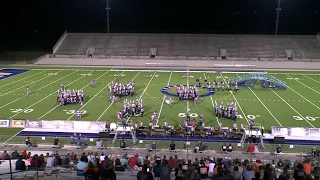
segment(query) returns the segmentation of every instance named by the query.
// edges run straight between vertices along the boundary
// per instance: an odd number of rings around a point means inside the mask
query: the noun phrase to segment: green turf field
[[[164,87],[169,85],[184,84],[195,84],[197,78],[213,80],[217,78],[222,80],[245,75],[242,73],[237,73],[231,72],[227,73],[205,72],[188,72],[189,78],[182,78],[183,72],[150,72],[148,73],[154,75],[150,78],[145,77],[148,72],[134,71],[119,71],[107,69],[96,69],[92,68],[74,69],[46,69],[34,69],[25,73],[11,77],[6,79],[0,80],[0,119],[58,120],[76,120],[73,112],[79,108],[85,112],[82,120],[99,121],[116,121],[116,113],[122,109],[124,99],[120,99],[113,106],[108,98],[107,84],[114,80],[116,74],[121,74],[120,82],[126,82],[132,80],[136,83],[136,93],[134,98],[126,98],[130,100],[143,99],[143,103],[145,108],[145,117],[131,117],[132,122],[138,122],[143,121],[145,125],[151,120],[151,116],[154,111],[159,112],[159,125],[166,121],[171,125],[178,126],[179,121],[183,120],[188,106],[190,106],[193,117],[197,118],[202,113],[206,126],[210,125],[217,126],[217,121],[213,113],[213,102],[224,103],[237,102],[239,116],[238,123],[247,123],[247,120],[251,118],[257,123],[261,124],[268,130],[273,126],[320,127],[320,72],[267,72],[277,78],[287,82],[288,89],[263,89],[259,83],[254,87],[240,87],[240,91],[236,92],[217,92],[210,97],[201,98],[197,107],[191,102],[185,101],[179,102],[176,97],[173,105],[167,105],[164,101],[164,95],[159,91]],[[61,83],[71,89],[83,89],[86,97],[83,105],[77,105],[57,106],[57,93]],[[220,119],[224,126],[231,126],[232,121]],[[26,96],[26,87],[30,87],[32,95]],[[97,83],[93,88],[90,84],[93,79],[97,79]],[[203,89],[201,93],[207,93]]]

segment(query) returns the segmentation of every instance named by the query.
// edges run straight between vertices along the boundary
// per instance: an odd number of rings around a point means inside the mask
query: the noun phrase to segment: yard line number
[[[220,79],[221,78],[228,79],[230,77],[226,76],[222,77],[223,76],[217,76],[216,78]]]
[[[305,119],[309,121],[317,121],[315,120],[320,118],[320,117],[316,117],[308,116],[304,117],[298,116],[293,116],[294,119],[298,121],[303,121]]]
[[[33,112],[33,109],[11,109],[9,110],[13,113],[29,113]]]
[[[247,119],[252,119],[253,120],[257,118],[258,117],[262,117],[259,115],[247,115],[247,117],[246,115]],[[241,119],[245,118],[241,115],[237,115],[237,118]]]
[[[179,113],[178,116],[179,117],[183,118],[188,116],[187,115],[186,113]],[[194,118],[198,117],[198,114],[194,113],[190,113],[190,117]]]
[[[291,77],[286,79],[290,80],[301,80],[299,78],[295,78],[294,78]]]
[[[73,115],[71,114],[76,114],[77,112],[77,110],[62,110],[67,113],[65,114]],[[85,114],[88,112],[85,110],[81,110],[81,114]]]
[[[124,74],[113,74],[115,75],[110,75],[113,76],[127,76]]]
[[[57,75],[57,73],[48,73],[48,76],[53,76]]]

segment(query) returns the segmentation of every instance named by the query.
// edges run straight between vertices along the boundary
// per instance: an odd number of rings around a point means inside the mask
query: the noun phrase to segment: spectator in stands
[[[249,147],[248,145],[248,149],[247,152],[252,153],[253,153],[255,148],[253,144],[252,143]]]
[[[197,170],[197,171],[199,174],[201,178],[201,179],[205,179],[208,178],[208,172],[209,168],[205,165],[204,160],[200,160],[199,167]]]
[[[116,175],[114,171],[114,167],[113,163],[110,159],[106,159],[104,162],[103,167],[101,170],[101,173],[100,173],[103,178],[105,179],[112,180],[116,179],[115,177]]]
[[[151,172],[149,172],[149,170],[148,166],[144,165],[142,166],[142,170],[137,173],[137,180],[153,180],[153,176]]]
[[[183,180],[184,175],[183,174],[182,164],[179,164],[177,169],[175,171],[175,175],[176,179],[174,180]]]
[[[11,159],[18,159],[20,156],[18,152],[17,151],[16,149],[15,152],[14,150],[11,154]]]
[[[32,145],[30,138],[31,137],[27,137],[25,143],[28,149],[31,149]]]
[[[200,175],[198,174],[194,165],[190,165],[188,170],[185,174],[184,172],[184,176],[183,179],[186,180],[192,179],[193,180],[200,180]]]
[[[155,159],[156,159],[155,163],[152,169],[153,169],[154,175],[154,179],[156,180],[160,180],[161,174],[160,170],[161,172],[161,159],[156,157]]]
[[[149,156],[146,156],[143,162],[143,164],[148,166],[149,167],[151,163],[150,164]]]
[[[303,180],[306,175],[306,172],[304,171],[303,164],[299,163],[299,165],[298,163],[294,171],[294,179],[297,180]]]
[[[26,171],[26,165],[24,161],[23,162],[21,155],[18,160],[16,162],[15,166],[15,170],[19,171],[18,170],[24,171],[25,169]]]
[[[89,162],[87,167],[85,167],[83,171],[84,171],[86,177],[89,177],[90,180],[98,180],[100,179],[99,170],[98,168],[94,167],[93,163],[91,162]]]
[[[243,173],[243,179],[246,180],[252,180],[255,176],[255,171],[254,173],[253,168],[251,164],[248,164],[245,171]]]
[[[129,158],[129,162],[128,162],[130,170],[131,169],[133,169],[138,163],[138,154],[136,154],[136,155]]]
[[[311,166],[309,161],[307,160],[306,159],[303,163],[303,168],[307,175],[311,173]]]
[[[279,168],[283,168],[284,166],[284,161],[283,163],[282,159],[280,159],[277,164],[278,169]]]
[[[208,172],[208,176],[211,177],[212,177],[215,165],[214,160],[215,159],[211,158],[208,166],[209,167]]]
[[[165,159],[165,155],[164,158],[162,162],[161,169],[160,174],[161,172],[160,180],[169,180],[172,178],[170,177],[171,175],[172,168],[171,170],[169,166],[168,168],[168,160]]]
[[[225,175],[224,176],[223,170],[224,172],[223,167],[219,166],[217,169],[217,174],[212,176],[212,178],[210,179],[215,180],[228,180],[231,178],[229,177]]]
[[[115,171],[124,171],[124,166],[121,162],[119,158],[118,157],[115,161]]]
[[[24,158],[28,158],[27,157],[28,154],[26,150],[24,150],[21,155],[23,159]]]
[[[101,139],[98,139],[96,143],[97,150],[98,149],[103,149],[103,144]]]
[[[127,154],[124,154],[120,159],[121,164],[123,164],[123,166],[125,169],[128,165],[128,161]]]
[[[46,155],[46,167],[54,167],[55,160],[53,156],[53,154],[48,155],[50,154],[48,152]]]
[[[84,155],[82,155],[79,162],[77,164],[77,169],[80,170],[84,170],[84,167],[85,169],[88,165],[88,160],[86,156]]]
[[[6,152],[8,151],[4,151],[1,155],[1,159],[4,160],[9,160],[10,157],[8,153]]]
[[[61,166],[65,168],[71,167],[70,166],[70,160],[68,155],[64,157],[61,159]]]
[[[256,173],[255,171],[255,178],[251,179],[254,180],[260,180],[261,178],[261,174],[258,170]]]
[[[231,173],[231,180],[241,180],[242,178],[241,172],[239,171],[239,167],[238,166],[234,166],[233,171]]]
[[[168,167],[172,169],[174,169],[174,164],[175,166],[174,162],[175,163],[172,156],[171,155],[168,161]]]
[[[56,153],[54,156],[55,158],[54,157],[55,162],[55,166],[60,166],[61,164],[61,156],[60,158],[59,154]]]

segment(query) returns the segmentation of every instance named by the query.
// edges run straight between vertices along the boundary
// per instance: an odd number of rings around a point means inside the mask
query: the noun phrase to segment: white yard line
[[[69,76],[74,74],[75,73],[79,71],[74,71],[76,72],[73,72],[68,75],[58,79],[40,88],[35,90],[36,91],[31,91],[34,92],[35,92],[44,88],[56,82]],[[0,107],[0,109],[9,105],[25,97],[29,96],[30,95],[25,95],[13,101],[11,101],[11,102],[4,105]]]
[[[138,101],[140,102],[141,99],[148,88],[149,86],[156,74],[156,72],[155,72],[149,82],[145,88],[143,92],[139,98]],[[130,119],[130,115],[126,122],[127,124]]]
[[[58,107],[61,105],[58,105],[56,106],[44,114],[40,117],[37,119],[40,120],[48,114],[50,113]],[[104,73],[97,78],[95,79],[98,80],[99,79],[109,72],[111,71],[108,71]],[[83,89],[92,84],[90,83],[85,86],[79,89]],[[78,72],[77,70],[76,72]]]
[[[302,76],[306,77],[311,80],[320,84],[320,82],[312,78],[307,76],[308,75],[304,75]]]
[[[301,80],[294,80],[297,82],[303,85],[313,91],[319,94],[320,94],[319,92],[305,84],[301,82],[299,81]],[[291,78],[293,78],[287,74],[286,75]]]
[[[110,104],[103,112],[98,118],[96,121],[97,123],[99,121],[108,110],[112,105],[114,103],[111,102]],[[141,73],[139,72],[130,80],[132,81]]]
[[[163,107],[166,95],[165,96],[164,94],[163,99],[159,112],[158,118],[156,124],[157,127],[159,122],[159,121]],[[167,88],[170,84],[171,78],[172,77],[172,73],[171,71],[167,85]]]
[[[57,93],[55,90],[54,92],[48,95],[44,98],[43,98],[31,105],[26,108],[22,111],[19,112],[8,118],[9,119],[11,119],[16,116],[20,114],[27,109],[29,109],[29,108],[34,106],[39,103],[53,95]],[[66,85],[67,86],[68,86],[76,82],[86,76],[82,76],[72,82]]]
[[[10,83],[0,86],[0,88],[7,86],[11,84],[16,83],[29,78],[37,75],[43,73],[47,71],[42,71],[44,72],[41,72],[34,74],[30,76],[28,76],[24,78],[20,79],[16,81],[14,81]],[[29,72],[31,72],[30,70]],[[18,75],[20,75],[19,73]],[[17,76],[16,74],[15,76]]]
[[[16,91],[22,88],[27,87],[31,85],[36,83],[37,82],[47,78],[51,77],[53,76],[46,76],[42,78],[32,82],[26,85],[20,86],[20,87],[15,89],[11,91],[10,89],[9,92],[2,94],[0,96],[1,97],[5,95]],[[63,72],[62,71],[62,70],[58,72],[57,73]],[[32,90],[31,91],[32,93]]]
[[[275,94],[284,102],[294,111],[302,118],[310,125],[315,128],[316,127],[312,124],[302,115],[294,108],[285,100],[277,93],[271,88],[268,88]]]
[[[111,81],[106,85],[97,93],[88,101],[77,110],[80,110],[82,109],[88,104],[97,96],[111,84],[111,82],[115,80],[116,78]],[[68,121],[76,114],[72,114],[67,120]],[[124,73],[123,71],[120,75]],[[106,74],[105,72],[104,74]]]
[[[248,121],[247,115],[246,115],[241,107],[241,106],[238,102],[232,91],[232,89],[230,92],[236,102],[239,107],[247,122],[249,125],[249,119]],[[221,76],[225,84],[227,84],[227,83],[224,77],[220,71],[220,76]]]
[[[248,86],[248,88],[254,95],[258,100],[264,107],[274,119],[281,127],[282,125],[278,120],[273,114],[261,100],[252,89]],[[238,73],[237,75],[239,77],[240,77]]]
[[[214,112],[214,102],[211,94],[210,97],[212,104],[213,110]],[[207,73],[202,73],[204,74],[204,78],[207,79],[206,74]]]

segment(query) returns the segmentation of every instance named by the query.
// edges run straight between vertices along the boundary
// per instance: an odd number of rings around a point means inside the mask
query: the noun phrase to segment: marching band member
[[[134,128],[137,129],[139,128],[138,122],[137,121],[134,125]]]
[[[29,95],[31,94],[31,91],[29,87],[27,87],[26,94]]]
[[[205,127],[205,123],[202,123],[201,126],[204,130]]]
[[[164,123],[163,127],[166,128],[168,127],[168,124],[165,120]]]
[[[151,118],[152,121],[156,121],[157,119],[157,112],[155,110]]]
[[[245,132],[245,128],[243,123],[241,123],[240,126],[240,130],[243,134]]]
[[[77,109],[76,116],[77,114],[77,119],[81,119],[82,115],[82,113],[80,109],[78,111]]]
[[[213,136],[214,130],[214,128],[212,124],[209,129],[209,131],[211,134],[211,136]]]
[[[192,136],[196,135],[195,134],[195,127],[193,126],[192,125],[190,129],[191,135]]]
[[[149,124],[149,130],[154,129],[152,121],[150,121]]]
[[[144,126],[143,122],[140,122],[140,127],[143,127]]]
[[[221,122],[218,122],[219,129],[222,130],[223,127]]]
[[[232,127],[233,132],[234,131],[237,131],[237,124],[235,122]]]

